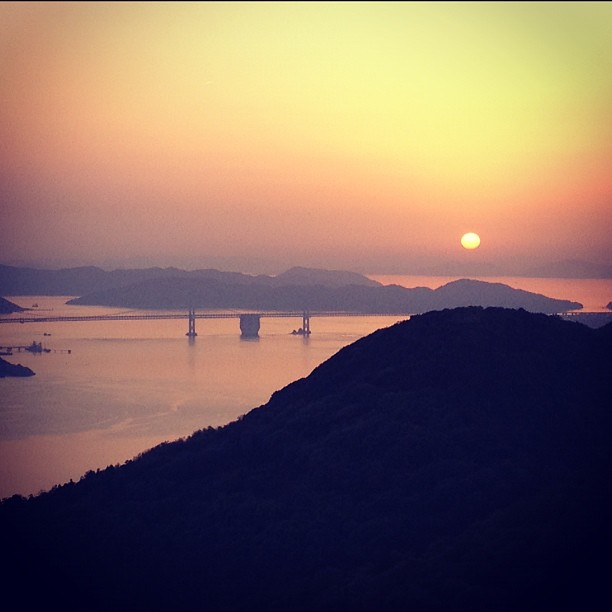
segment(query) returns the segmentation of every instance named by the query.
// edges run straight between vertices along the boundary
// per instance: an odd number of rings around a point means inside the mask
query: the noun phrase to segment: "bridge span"
[[[240,313],[236,312],[195,312],[195,309],[190,309],[187,313],[115,314],[104,315],[26,316],[18,316],[0,317],[0,324],[11,323],[18,323],[22,324],[31,323],[76,322],[99,321],[169,320],[188,319],[188,330],[186,334],[189,338],[197,336],[195,323],[197,319],[225,319],[236,318],[240,320],[240,329],[242,337],[257,337],[260,327],[260,318],[302,318],[302,326],[294,334],[306,336],[311,335],[310,317],[368,317],[373,316],[400,317],[405,318],[411,316],[407,313],[365,313],[341,311],[277,311]]]

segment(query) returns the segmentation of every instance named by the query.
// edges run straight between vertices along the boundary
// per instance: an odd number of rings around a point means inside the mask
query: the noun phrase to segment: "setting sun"
[[[602,264],[609,261],[612,127],[609,115],[612,99],[612,2],[517,3],[411,2],[0,2],[0,122],[3,241],[2,264],[18,261],[33,267],[103,264],[109,268],[143,266],[238,269],[253,274],[277,274],[294,265],[384,273],[402,261],[407,273],[454,266],[448,247],[457,249],[456,236],[476,228],[486,233],[487,263],[509,273],[572,258]]]
[[[480,244],[480,239],[479,235],[475,233],[470,232],[465,234],[461,238],[461,242],[462,246],[466,249],[471,250],[478,248]]]

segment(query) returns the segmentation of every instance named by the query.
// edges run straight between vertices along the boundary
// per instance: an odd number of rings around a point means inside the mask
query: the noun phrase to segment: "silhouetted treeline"
[[[121,466],[110,467],[28,500],[16,496],[0,504],[0,527],[8,569],[4,576],[5,598],[18,593],[21,607],[99,609],[299,610],[608,609],[610,604],[611,429],[609,361],[612,325],[598,329],[520,310],[462,308],[427,313],[378,331],[344,348],[310,374],[275,393],[269,402],[223,428],[199,430],[186,440],[163,444]],[[19,577],[26,577],[28,588],[19,587]]]

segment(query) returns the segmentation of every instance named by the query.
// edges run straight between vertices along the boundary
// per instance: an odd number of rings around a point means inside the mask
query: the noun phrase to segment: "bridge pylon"
[[[186,334],[187,337],[193,338],[197,336],[195,329],[195,309],[191,308],[190,307],[188,317],[188,331]]]
[[[308,311],[304,311],[303,313],[303,317],[302,330],[303,335],[309,335],[311,334],[310,325],[310,315]]]

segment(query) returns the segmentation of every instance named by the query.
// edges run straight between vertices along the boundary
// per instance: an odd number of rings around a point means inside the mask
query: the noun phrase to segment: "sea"
[[[34,495],[111,465],[120,465],[159,444],[185,438],[199,429],[224,425],[266,402],[274,392],[303,377],[346,346],[371,333],[402,320],[396,316],[367,316],[359,317],[311,317],[311,336],[302,336],[291,333],[302,325],[302,319],[262,317],[258,339],[242,339],[237,318],[196,320],[197,338],[188,338],[188,319],[30,323],[5,323],[0,326],[0,346],[26,346],[40,342],[44,352],[13,351],[5,360],[32,368],[36,376],[0,378],[0,498]],[[612,297],[612,279],[481,278],[488,282],[498,282],[551,297],[582,302],[585,311],[604,312]],[[65,303],[74,296],[3,296],[39,316],[87,316],[103,314],[156,314],[152,311],[94,306],[76,306]],[[459,277],[369,276],[385,284],[436,288]]]

